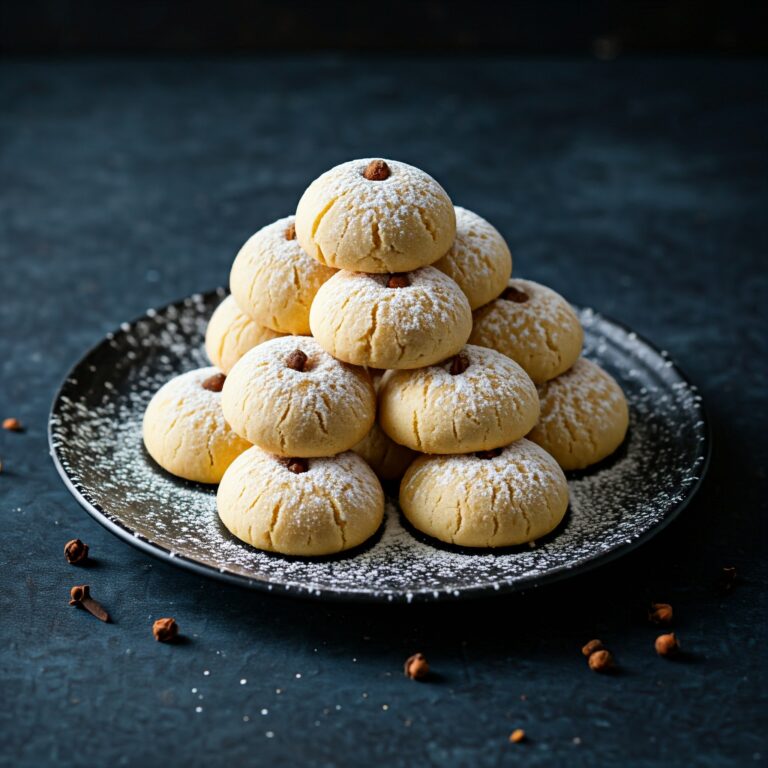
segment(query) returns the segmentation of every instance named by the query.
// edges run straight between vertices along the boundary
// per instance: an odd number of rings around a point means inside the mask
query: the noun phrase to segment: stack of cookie
[[[569,491],[561,468],[583,467],[614,451],[626,432],[626,404],[618,385],[595,365],[580,358],[583,334],[577,316],[561,296],[531,281],[511,280],[511,253],[498,231],[475,213],[454,206],[442,187],[425,172],[403,163],[376,159],[347,162],[318,177],[304,193],[295,214],[260,229],[239,251],[230,273],[231,294],[212,315],[206,336],[206,351],[217,368],[197,370],[169,382],[151,401],[145,420],[145,442],[151,455],[171,473],[203,482],[220,482],[217,500],[220,518],[233,534],[258,548],[294,555],[324,555],[359,545],[379,529],[385,498],[379,481],[401,480],[400,505],[414,528],[446,542],[474,547],[502,547],[532,541],[555,529],[566,512]]]
[[[582,357],[583,332],[579,319],[568,302],[553,290],[532,281],[512,279],[500,297],[475,311],[471,342],[495,349],[519,363],[537,385],[541,406],[540,420],[527,437],[552,455],[564,470],[584,469],[604,459],[615,451],[624,440],[628,426],[628,408],[624,393],[613,378],[596,364]]]

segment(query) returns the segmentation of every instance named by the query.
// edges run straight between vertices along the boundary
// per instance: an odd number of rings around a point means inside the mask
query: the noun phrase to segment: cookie
[[[254,446],[239,457],[227,471],[218,489],[217,508],[221,521],[234,536],[259,549],[290,555],[315,556],[334,554],[360,545],[377,531],[383,519],[384,497],[381,486],[374,473],[360,457],[350,451],[330,458],[281,459]]]
[[[332,456],[347,450],[364,438],[372,426],[375,416],[375,393],[368,374],[364,371],[345,364],[328,355],[313,338],[296,336],[273,339],[252,349],[233,367],[224,386],[222,401],[224,415],[234,431],[253,444],[279,456],[304,457]]]
[[[488,303],[499,296],[505,290],[512,271],[512,258],[505,240],[491,224],[473,212],[457,206],[455,210],[456,218],[456,235],[455,240],[449,251],[433,265],[453,279],[466,295],[473,310]]]
[[[404,473],[417,454],[408,448],[395,442],[387,436],[378,423],[375,422],[368,434],[358,443],[351,450],[365,460],[381,481],[392,481],[401,479]]]
[[[296,234],[302,248],[321,263],[331,267],[373,273],[383,273],[414,270],[432,263],[444,255],[452,245],[456,230],[455,214],[450,198],[435,180],[419,169],[397,161],[362,159],[341,164],[323,174],[310,184],[300,200],[296,211]]]
[[[335,357],[350,363],[378,368],[405,369],[431,365],[457,353],[466,342],[471,331],[472,317],[468,301],[455,282],[434,267],[426,267],[413,272],[388,275],[378,275],[340,271],[320,288],[310,311],[310,325],[313,335],[325,350]]]
[[[206,329],[205,342],[206,353],[213,364],[225,373],[248,351],[259,344],[282,335],[268,328],[259,325],[239,309],[233,297],[229,295],[215,310]]]
[[[170,380],[154,395],[146,409],[143,420],[143,440],[148,453],[163,469],[179,477],[202,483],[218,483],[225,471],[235,458],[251,445],[232,431],[225,420],[221,405],[221,391],[224,375],[213,366],[185,373]]]
[[[519,365],[501,353],[473,345],[466,345],[459,354],[436,365],[414,370],[389,371],[384,375],[379,392],[379,423],[386,434],[396,442],[419,452],[433,454],[456,454],[487,450],[504,446],[525,436],[537,422],[539,415],[539,403],[535,385]]]
[[[309,335],[309,310],[317,290],[335,271],[311,258],[304,252],[297,241],[293,215],[262,228],[249,239],[237,254],[230,273],[230,289],[239,307],[257,323],[280,333]]]
[[[528,440],[522,439],[503,449],[481,454],[446,456],[423,456],[416,459],[405,474],[400,489],[400,505],[406,517],[415,528],[428,535],[447,543],[469,547],[505,547],[536,540],[556,528],[565,515],[568,505],[568,488],[565,476],[555,460],[541,448]]]
[[[629,414],[626,398],[621,388],[612,376],[591,361],[580,358],[570,370],[538,387],[541,404],[541,418],[528,437],[549,452],[565,470],[581,469],[598,462],[610,455],[622,444],[628,428]]]
[[[568,302],[553,290],[532,281],[517,279],[511,279],[501,296],[475,312],[471,343],[497,350],[511,358],[524,368],[534,382],[539,383],[552,379],[572,366],[582,352],[583,330],[576,314]]]

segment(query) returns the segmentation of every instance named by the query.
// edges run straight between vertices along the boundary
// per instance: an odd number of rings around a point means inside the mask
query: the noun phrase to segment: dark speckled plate
[[[631,409],[631,430],[621,450],[603,464],[569,478],[571,503],[568,515],[557,531],[530,547],[483,552],[440,546],[405,525],[395,503],[389,503],[384,527],[367,546],[338,557],[308,560],[263,553],[235,540],[218,521],[213,488],[175,479],[158,468],[144,451],[141,436],[141,417],[150,398],[162,383],[179,373],[208,364],[203,349],[204,328],[213,309],[225,295],[221,289],[155,310],[109,335],[73,368],[54,400],[49,427],[51,452],[58,471],[75,497],[94,518],[118,536],[149,553],[190,570],[259,589],[347,600],[391,601],[465,597],[524,589],[577,574],[630,551],[662,529],[692,498],[705,471],[709,455],[709,435],[700,397],[668,357],[637,335],[588,309],[579,312],[585,329],[585,355],[609,370],[625,389]]]

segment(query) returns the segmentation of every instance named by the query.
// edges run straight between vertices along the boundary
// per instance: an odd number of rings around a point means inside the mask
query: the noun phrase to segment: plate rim
[[[149,310],[108,332],[84,352],[70,365],[56,390],[49,410],[47,429],[49,452],[56,471],[67,489],[89,516],[118,538],[149,555],[197,574],[268,594],[344,603],[362,603],[395,604],[437,601],[441,599],[466,600],[522,592],[592,571],[630,553],[656,536],[675,520],[697,494],[708,472],[712,453],[712,433],[710,420],[701,393],[683,369],[666,353],[644,336],[626,324],[591,308],[574,305],[578,311],[590,311],[596,316],[631,334],[665,360],[672,369],[698,396],[697,404],[701,415],[703,439],[701,447],[702,464],[697,476],[682,499],[670,507],[659,522],[635,538],[621,543],[604,552],[597,553],[575,565],[563,564],[545,572],[511,582],[499,582],[455,589],[431,589],[406,592],[370,592],[348,589],[311,588],[298,585],[272,582],[259,578],[231,572],[203,563],[147,539],[120,522],[113,520],[101,506],[88,500],[80,491],[61,462],[54,440],[54,423],[57,406],[68,383],[79,366],[113,336],[123,331],[125,325],[132,326],[146,318]],[[172,306],[184,305],[192,297],[226,296],[226,289],[220,286],[208,291],[198,292],[151,309],[159,315]]]

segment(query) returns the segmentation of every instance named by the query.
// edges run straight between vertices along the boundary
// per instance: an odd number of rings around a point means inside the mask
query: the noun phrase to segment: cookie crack
[[[457,498],[456,509],[456,526],[451,538],[453,544],[462,526],[463,522],[463,517],[461,507],[461,500]]]
[[[322,413],[322,408],[318,408],[316,402],[314,410],[314,414],[319,426],[322,433],[327,436],[328,432],[326,421]]]
[[[434,227],[429,219],[426,215],[422,206],[417,206],[417,210],[419,214],[422,223],[425,229],[429,234],[434,243],[437,241],[437,234]]]
[[[281,505],[280,500],[275,502],[272,510],[270,524],[268,530],[265,532],[270,548],[274,550],[273,537],[273,533],[278,522]]]
[[[346,534],[345,532],[346,522],[343,518],[337,499],[332,494],[329,498],[335,523],[340,533],[343,547],[346,547]]]
[[[330,199],[322,209],[318,213],[313,222],[311,231],[311,235],[313,242],[319,226],[321,225],[323,219],[329,211],[341,196],[337,196]]]
[[[495,540],[499,529],[499,522],[498,513],[496,509],[497,489],[495,482],[490,482],[491,492],[491,499],[490,503],[491,507],[491,513],[493,525],[493,530],[488,543],[490,547]]]
[[[371,358],[372,354],[374,337],[378,326],[378,318],[379,304],[374,302],[371,306],[370,323],[369,331],[365,338],[368,350],[368,357]]]
[[[287,417],[291,408],[291,402],[289,399],[286,404],[285,408],[278,421],[275,428],[278,434],[281,451],[285,451],[285,436],[281,428]]]
[[[417,450],[422,451],[422,444],[419,429],[418,414],[416,410],[414,410],[412,416],[412,428],[416,440]]]

